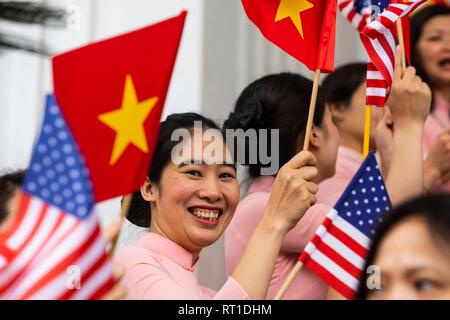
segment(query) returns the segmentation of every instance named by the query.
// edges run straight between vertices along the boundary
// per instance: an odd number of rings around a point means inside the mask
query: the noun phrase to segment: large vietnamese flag
[[[180,15],[145,28],[86,46],[54,57],[53,62],[53,77],[56,100],[61,109],[70,129],[80,146],[80,150],[85,159],[94,187],[94,193],[96,202],[135,191],[145,180],[158,134],[161,116],[187,13],[183,11]]]
[[[319,69],[324,72],[331,72],[334,67],[335,35],[335,31],[336,9],[337,5],[336,1],[316,0],[241,0],[247,15],[252,22],[256,24],[262,33],[267,39],[298,60],[303,63],[311,70]]]

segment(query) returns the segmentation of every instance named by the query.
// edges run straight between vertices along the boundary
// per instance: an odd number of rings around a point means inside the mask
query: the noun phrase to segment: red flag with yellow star
[[[133,192],[144,182],[158,135],[160,120],[187,13],[183,11],[180,15],[145,28],[86,46],[57,56],[53,58],[53,77],[56,100],[80,149],[90,173],[96,201],[99,201]]]
[[[256,24],[262,33],[267,39],[298,60],[303,63],[311,70],[319,69],[324,72],[331,72],[334,67],[335,35],[336,5],[336,1],[316,0],[241,0],[247,15],[252,22]]]

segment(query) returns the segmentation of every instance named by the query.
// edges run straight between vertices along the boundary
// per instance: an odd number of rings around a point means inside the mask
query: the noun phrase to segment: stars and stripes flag
[[[371,0],[338,0],[338,7],[342,15],[360,32],[367,24],[370,20],[372,12],[372,4]]]
[[[396,25],[396,21],[401,18],[408,15],[425,3],[425,0],[420,1],[411,1],[400,3],[395,3],[389,4],[381,14],[376,19],[365,26],[360,33],[361,40],[371,61],[368,63],[366,99],[368,105],[384,106],[389,96],[390,90],[392,83],[395,60],[396,36],[397,36]]]
[[[383,216],[391,207],[390,200],[374,155],[370,152],[334,207],[329,212],[311,240],[307,245],[299,258],[302,263],[326,282],[338,292],[348,299],[352,299],[356,293],[359,284],[359,280],[365,264],[365,259],[372,237],[375,232],[377,224],[381,222]]]
[[[14,223],[4,234],[0,234],[0,299],[98,299],[111,289],[114,284],[111,267],[106,252],[106,241],[102,238],[97,220],[93,213],[94,197],[89,173],[75,141],[53,97],[48,95],[43,126],[32,155],[32,159],[26,174]]]

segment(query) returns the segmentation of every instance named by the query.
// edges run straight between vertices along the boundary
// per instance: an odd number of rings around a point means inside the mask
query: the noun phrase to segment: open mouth
[[[446,58],[446,59],[439,60],[438,65],[441,67],[446,68],[450,68],[450,58]]]
[[[206,224],[216,224],[223,213],[223,210],[219,208],[194,207],[189,207],[187,210],[196,218],[196,220]]]

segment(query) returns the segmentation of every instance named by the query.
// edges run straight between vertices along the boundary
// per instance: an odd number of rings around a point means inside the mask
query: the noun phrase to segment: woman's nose
[[[198,192],[199,197],[206,200],[210,202],[215,202],[221,199],[222,197],[222,193],[218,184],[218,183],[217,179],[211,178],[207,179],[206,178],[204,182],[201,187],[201,188]]]

